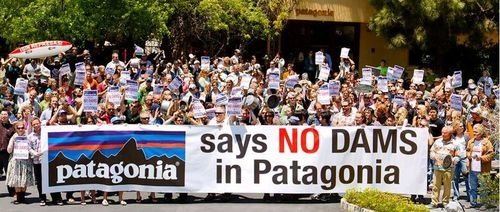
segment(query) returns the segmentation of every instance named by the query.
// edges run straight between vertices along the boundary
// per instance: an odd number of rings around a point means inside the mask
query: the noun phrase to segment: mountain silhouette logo
[[[121,185],[127,185],[162,186],[184,186],[185,182],[185,161],[176,155],[170,156],[166,156],[165,154],[146,157],[145,148],[139,148],[136,139],[132,138],[126,142],[116,154],[106,156],[101,150],[97,150],[90,156],[83,154],[76,160],[70,158],[65,155],[64,151],[53,151],[57,152],[56,156],[49,162],[49,186],[73,185],[84,184]]]

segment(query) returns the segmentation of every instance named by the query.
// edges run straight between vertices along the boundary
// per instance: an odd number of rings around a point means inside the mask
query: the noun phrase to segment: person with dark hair
[[[442,134],[440,133],[444,126],[444,122],[438,116],[438,111],[437,107],[433,106],[431,106],[429,112],[428,111],[429,119],[429,127],[431,131],[432,136],[435,138],[439,137]]]

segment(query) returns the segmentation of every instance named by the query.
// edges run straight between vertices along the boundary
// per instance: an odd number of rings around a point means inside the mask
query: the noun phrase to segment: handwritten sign
[[[83,111],[86,112],[92,112],[97,111],[98,107],[98,94],[97,90],[84,90],[83,99]]]
[[[450,107],[455,110],[460,111],[462,111],[462,99],[460,95],[456,94],[452,94],[450,98]]]
[[[14,90],[14,95],[18,95],[23,96],[26,92],[27,90],[28,80],[22,78],[18,78],[16,81],[15,87]]]
[[[350,48],[343,48],[341,49],[340,58],[349,58],[348,54],[349,55]]]
[[[452,82],[452,86],[453,88],[457,88],[462,86],[462,71],[455,71],[453,75]]]
[[[325,57],[323,53],[324,52],[319,51],[315,53],[315,64],[318,65],[323,64],[325,59]]]
[[[16,159],[23,159],[21,160],[29,159],[29,142],[26,136],[17,136],[14,141],[14,145],[13,158]]]
[[[126,88],[125,95],[125,99],[128,100],[134,101],[138,100],[138,91],[139,85],[138,87],[138,82],[133,80],[127,80],[126,83],[127,87]]]

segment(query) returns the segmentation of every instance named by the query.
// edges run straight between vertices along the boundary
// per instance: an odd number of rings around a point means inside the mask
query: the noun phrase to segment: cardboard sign
[[[318,94],[317,99],[320,104],[325,105],[329,105],[330,103],[330,93],[329,89],[328,84],[323,84],[318,91]]]
[[[349,58],[348,54],[349,55],[350,48],[343,48],[341,49],[340,58]]]
[[[86,112],[93,112],[98,110],[98,94],[97,90],[84,90],[83,99],[83,111]]]
[[[372,72],[371,68],[363,68],[362,71],[362,78],[360,84],[369,85],[373,84],[372,83]]]
[[[340,94],[340,89],[341,85],[340,81],[335,80],[331,80],[333,81],[330,81],[328,85],[329,87],[329,95],[332,96],[339,96]]]
[[[208,56],[201,56],[200,61],[201,59],[201,69],[208,70],[210,69],[210,57]]]
[[[165,85],[164,87],[164,85],[156,84],[158,85],[154,85],[153,88],[153,94],[156,95],[161,95],[163,93]]]
[[[414,71],[412,81],[413,79],[413,83],[418,83],[423,82],[424,76],[424,70],[415,69]]]
[[[455,110],[460,111],[462,111],[462,99],[460,95],[456,94],[452,94],[450,100],[450,107]]]
[[[452,86],[453,88],[457,88],[462,86],[462,71],[455,71],[453,75],[452,82]]]
[[[110,102],[114,104],[115,109],[119,107],[120,106],[122,97],[118,86],[110,86],[109,88],[108,86],[108,90],[106,93],[106,97],[108,102]]]
[[[324,63],[325,57],[323,53],[324,52],[319,51],[315,53],[315,63],[316,65],[320,65]]]
[[[206,116],[207,114],[207,113],[202,103],[198,100],[199,101],[193,101],[193,117],[196,118],[201,118]]]
[[[388,81],[386,77],[380,76],[379,75],[377,82],[377,89],[383,92],[388,92]]]
[[[62,64],[59,70],[59,77],[61,77],[68,74],[69,72],[70,74],[70,67],[68,63],[64,63],[66,64]]]
[[[18,78],[16,81],[15,87],[14,90],[14,95],[16,95],[23,96],[27,91],[28,80],[22,78]]]
[[[30,150],[29,142],[26,136],[19,136],[15,138],[14,145],[13,158],[16,159],[21,159],[26,160],[24,159],[29,159],[29,148]]]
[[[231,98],[230,98],[228,103],[227,106],[227,115],[237,115],[235,116],[241,115],[242,111],[242,104],[243,106],[242,98],[240,97],[233,97]]]
[[[330,75],[330,68],[326,65],[321,65],[320,68],[319,72],[318,79],[325,81],[325,82],[329,80],[328,79]]]
[[[125,99],[128,100],[134,101],[138,100],[138,88],[139,90],[138,82],[133,80],[127,80],[126,83],[127,87],[125,93]]]
[[[171,91],[177,90],[182,84],[183,83],[182,79],[178,76],[176,76],[170,83],[168,86],[168,89]]]
[[[227,104],[228,101],[228,97],[223,93],[219,93],[216,97],[216,104],[218,105]]]

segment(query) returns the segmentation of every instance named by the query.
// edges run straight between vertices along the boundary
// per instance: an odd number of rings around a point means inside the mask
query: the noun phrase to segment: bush
[[[499,200],[499,188],[500,184],[499,180],[500,180],[498,175],[496,176],[492,176],[488,174],[481,174],[479,177],[479,183],[480,187],[478,189],[479,197],[479,201],[483,204],[490,206],[495,206],[498,204]]]
[[[412,203],[408,198],[398,195],[379,191],[375,189],[366,189],[362,191],[355,189],[349,189],[344,197],[349,203],[357,205],[364,208],[373,210],[379,212],[394,212],[392,211],[402,212],[413,211],[411,212],[430,211],[423,205],[417,205]]]

